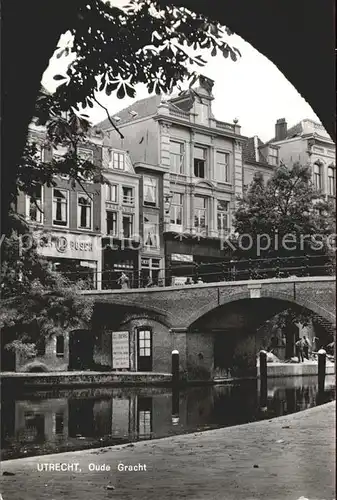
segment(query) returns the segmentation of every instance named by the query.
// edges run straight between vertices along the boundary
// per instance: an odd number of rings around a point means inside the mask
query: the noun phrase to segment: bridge
[[[106,365],[111,365],[111,332],[121,331],[129,333],[130,357],[130,369],[137,370],[167,372],[171,370],[171,349],[179,349],[181,369],[191,379],[208,379],[213,376],[217,365],[237,376],[253,376],[256,372],[256,353],[268,343],[271,335],[263,330],[263,325],[281,311],[291,308],[299,313],[310,312],[313,320],[328,334],[320,338],[323,346],[330,341],[336,324],[335,307],[335,276],[313,277],[294,277],[228,282],[208,283],[180,286],[158,287],[142,289],[83,291],[84,296],[94,297],[95,305],[93,319],[93,329],[100,340],[94,348],[96,359]],[[290,336],[286,341],[292,350],[297,335],[290,331]],[[148,360],[143,359],[145,350],[148,354]]]
[[[335,276],[323,277],[309,277],[272,278],[272,279],[223,282],[139,289],[113,290],[93,290],[81,292],[84,294],[93,297],[96,303],[114,306],[130,311],[134,314],[147,312],[149,316],[160,317],[162,322],[171,328],[188,328],[194,323],[208,313],[222,306],[243,300],[254,300],[254,307],[257,307],[255,299],[264,299],[264,305],[266,301],[278,303],[277,309],[285,309],[291,307],[305,309],[312,312],[335,325]],[[273,307],[268,311],[264,311],[262,320],[266,320],[273,311]]]

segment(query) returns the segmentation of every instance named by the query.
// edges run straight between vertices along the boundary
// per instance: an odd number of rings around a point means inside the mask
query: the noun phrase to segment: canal
[[[266,393],[261,396],[258,381],[249,381],[225,385],[188,387],[178,393],[166,388],[105,388],[25,392],[14,396],[2,393],[1,446],[3,460],[31,456],[115,445],[140,440],[145,440],[242,424],[263,419],[268,419],[300,411],[335,399],[335,376],[326,377],[324,392],[318,392],[317,377],[268,379]]]

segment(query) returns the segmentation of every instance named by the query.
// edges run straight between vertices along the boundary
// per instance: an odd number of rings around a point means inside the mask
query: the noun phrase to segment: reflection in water
[[[270,379],[264,384],[256,381],[242,382],[230,385],[225,385],[194,387],[172,391],[165,388],[141,388],[118,389],[114,388],[66,390],[21,394],[14,400],[2,392],[2,415],[1,428],[3,459],[14,458],[118,444],[136,440],[156,438],[177,434],[241,424],[257,420],[279,416],[295,412],[327,402],[335,399],[334,377],[327,376],[325,383],[325,391],[320,393],[317,386],[317,377]]]

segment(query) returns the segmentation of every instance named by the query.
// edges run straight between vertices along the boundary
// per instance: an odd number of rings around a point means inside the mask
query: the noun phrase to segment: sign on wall
[[[112,332],[112,369],[129,369],[130,367],[129,337],[129,331],[125,331],[123,332]]]
[[[96,260],[96,257],[99,252],[99,249],[97,237],[85,234],[75,234],[64,232],[40,232],[36,231],[34,234],[34,238],[37,244],[37,250],[39,254],[48,257],[77,258],[83,260]]]

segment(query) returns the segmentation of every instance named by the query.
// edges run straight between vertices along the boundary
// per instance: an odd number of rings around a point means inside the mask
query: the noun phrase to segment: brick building
[[[255,136],[248,139],[243,146],[243,187],[247,188],[254,178],[255,173],[260,172],[263,176],[264,180],[267,181],[272,176],[274,168],[279,165],[279,147],[271,144],[264,144],[258,136]]]
[[[136,102],[113,117],[124,138],[122,139],[114,132],[108,119],[97,126],[109,133],[110,146],[128,150],[137,171],[141,176],[140,226],[144,243],[151,243],[141,249],[141,270],[146,276],[150,265],[153,271],[159,267],[166,270],[166,284],[180,276],[184,280],[188,276],[201,275],[204,281],[212,281],[219,272],[219,265],[223,260],[223,250],[221,242],[231,228],[231,218],[236,196],[242,192],[242,144],[245,139],[241,134],[239,125],[217,121],[212,110],[212,93],[213,81],[201,76],[197,88],[169,98],[156,95]],[[163,272],[156,271],[154,277],[163,276]]]

